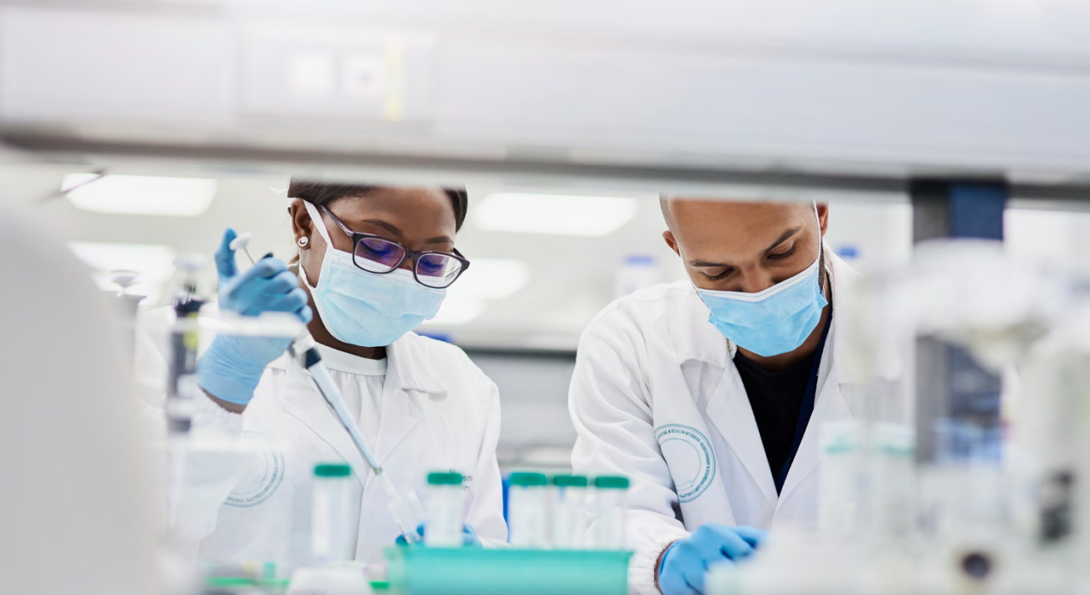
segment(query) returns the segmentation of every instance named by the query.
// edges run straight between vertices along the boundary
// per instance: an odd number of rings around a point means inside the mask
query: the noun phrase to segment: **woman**
[[[235,234],[229,229],[217,254],[221,308],[249,316],[271,311],[292,312],[306,323],[364,436],[385,471],[403,494],[412,489],[423,496],[427,472],[455,470],[466,476],[466,541],[503,543],[507,535],[502,513],[501,480],[495,456],[500,417],[497,387],[457,347],[412,333],[412,329],[437,313],[447,288],[470,264],[454,247],[455,234],[465,220],[467,201],[463,190],[346,185],[292,180],[289,189],[291,222],[299,257],[290,264],[268,257],[240,275],[229,245]],[[242,474],[225,471],[226,465],[201,465],[188,482],[192,502],[204,499],[209,505],[180,507],[185,542],[199,545],[201,559],[213,562],[283,561],[292,566],[307,561],[310,543],[311,477],[315,463],[345,460],[353,467],[358,517],[345,520],[356,534],[356,559],[380,561],[382,548],[393,544],[400,533],[387,510],[387,498],[350,439],[310,381],[284,353],[290,340],[219,336],[198,361],[201,389],[194,427],[231,432],[261,444],[278,444],[247,458]]]

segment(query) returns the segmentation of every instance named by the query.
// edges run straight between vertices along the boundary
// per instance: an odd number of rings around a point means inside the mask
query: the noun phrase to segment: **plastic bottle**
[[[594,479],[595,502],[594,543],[597,549],[619,550],[625,548],[625,499],[630,483],[628,478],[623,476],[599,476]]]
[[[588,478],[582,475],[560,474],[551,477],[552,489],[552,522],[551,543],[553,548],[560,549],[577,549],[581,532],[581,526],[579,513],[585,503],[588,483]]]
[[[315,465],[312,506],[312,552],[313,562],[316,566],[353,560],[355,544],[351,542],[345,522],[349,517],[351,478],[351,467],[343,463],[324,463]]]
[[[548,482],[545,474],[530,472],[515,472],[509,476],[509,542],[515,547],[531,549],[548,547],[548,525],[547,516],[548,494]]]
[[[426,529],[423,543],[428,547],[461,547],[463,543],[462,531],[464,520],[464,508],[465,492],[463,488],[463,476],[455,472],[432,472],[427,475],[428,488]]]

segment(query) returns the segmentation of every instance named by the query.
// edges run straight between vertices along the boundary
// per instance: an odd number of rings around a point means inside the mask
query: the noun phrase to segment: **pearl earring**
[[[307,246],[309,242],[309,238],[305,236],[300,238],[299,238],[297,242],[300,247],[305,247]]]

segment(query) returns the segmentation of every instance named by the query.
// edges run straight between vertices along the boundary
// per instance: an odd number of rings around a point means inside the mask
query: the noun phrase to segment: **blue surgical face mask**
[[[312,287],[300,265],[300,277],[310,290],[322,322],[333,337],[348,344],[370,347],[387,346],[437,314],[446,293],[445,289],[428,288],[415,280],[411,271],[399,269],[387,274],[374,274],[355,267],[351,254],[334,248],[323,220],[315,207],[307,201],[302,201],[327,245],[317,285]]]
[[[802,345],[818,325],[824,307],[828,304],[819,281],[819,269],[821,257],[802,272],[761,292],[751,293],[697,289],[698,293],[710,311],[709,321],[726,337],[739,346],[759,355],[767,357],[790,352]]]

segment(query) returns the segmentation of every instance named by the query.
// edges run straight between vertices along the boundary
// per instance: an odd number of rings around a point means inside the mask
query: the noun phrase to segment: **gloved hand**
[[[300,287],[296,275],[287,270],[287,265],[278,258],[263,258],[243,274],[238,274],[234,251],[229,248],[236,235],[232,229],[227,229],[215,257],[219,282],[219,309],[247,316],[256,316],[266,312],[286,312],[296,314],[305,325],[313,317],[305,291]],[[219,335],[197,362],[201,388],[221,400],[244,405],[249,402],[266,366],[282,354],[292,342],[293,338],[273,337],[249,337],[230,335]]]
[[[462,533],[463,539],[463,546],[470,547],[479,547],[482,545],[473,528],[467,524],[463,524],[463,529]],[[416,530],[422,541],[425,534],[425,524],[421,523]],[[397,536],[396,545],[408,545],[404,536]]]
[[[665,550],[658,571],[658,584],[663,595],[703,595],[705,573],[711,564],[724,561],[736,561],[751,555],[764,539],[767,533],[762,530],[750,527],[735,527],[712,523],[701,526],[687,538],[676,541]]]

